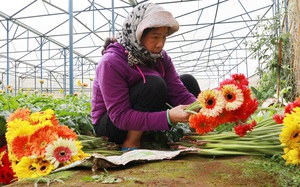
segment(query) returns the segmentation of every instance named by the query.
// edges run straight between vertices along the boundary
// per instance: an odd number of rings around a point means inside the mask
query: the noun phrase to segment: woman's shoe
[[[131,147],[123,147],[122,146],[121,151],[125,152],[135,150],[137,150],[137,148]]]

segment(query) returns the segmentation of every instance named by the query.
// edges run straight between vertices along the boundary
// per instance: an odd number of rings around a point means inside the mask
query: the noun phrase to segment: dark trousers
[[[139,82],[130,89],[130,102],[133,109],[140,111],[146,111],[151,112],[158,111],[162,111],[167,109],[166,103],[167,101],[167,87],[165,81],[161,77],[153,76],[147,76],[145,85],[143,80]],[[104,136],[108,137],[109,141],[114,142],[117,144],[122,144],[126,137],[127,131],[122,130],[116,127],[112,122],[106,112],[98,121],[94,126],[95,132],[97,136]],[[201,91],[197,82],[193,76],[189,76],[189,79],[185,77],[184,83],[188,83],[190,88],[194,88],[192,89],[195,94],[199,87],[199,92]]]

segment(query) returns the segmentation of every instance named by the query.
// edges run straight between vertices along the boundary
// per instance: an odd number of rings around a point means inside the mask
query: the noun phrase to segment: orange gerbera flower
[[[202,135],[203,134],[205,134],[213,130],[215,125],[213,124],[215,123],[210,123],[213,121],[211,121],[204,115],[200,113],[196,114],[198,115],[191,115],[189,118],[190,127],[196,130],[196,132]]]
[[[30,156],[31,154],[28,142],[28,136],[24,135],[20,136],[18,136],[13,139],[11,144],[11,148],[12,152],[19,161],[23,156]]]
[[[228,84],[221,87],[221,92],[225,99],[225,109],[229,111],[235,110],[240,107],[243,103],[244,101],[244,97],[241,89],[239,89],[236,85],[232,84]]]
[[[219,115],[223,110],[225,102],[224,98],[220,91],[216,90],[208,90],[210,89],[203,91],[199,94],[198,99],[200,106],[202,107],[200,111],[203,115],[210,117],[215,117]]]
[[[53,115],[53,117],[51,119],[52,124],[55,126],[59,125],[59,122],[55,115]]]
[[[46,146],[54,141],[58,138],[57,133],[53,130],[52,126],[45,126],[40,128],[29,137],[30,149],[33,155],[44,157],[45,151]]]
[[[13,120],[17,118],[25,121],[29,119],[30,114],[30,110],[26,108],[21,108],[23,109],[18,108],[17,110],[8,117],[7,122],[13,121]]]
[[[57,125],[59,126],[53,126],[54,130],[54,132],[55,130],[59,138],[60,137],[65,139],[69,139],[76,140],[77,138],[77,134],[67,126],[61,125]]]

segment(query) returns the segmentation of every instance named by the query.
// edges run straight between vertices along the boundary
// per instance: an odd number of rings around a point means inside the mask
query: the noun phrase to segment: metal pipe
[[[73,76],[73,0],[69,0],[69,94],[72,95],[73,95],[74,91]]]

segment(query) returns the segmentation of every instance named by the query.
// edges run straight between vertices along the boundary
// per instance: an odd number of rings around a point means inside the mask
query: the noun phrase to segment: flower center
[[[36,167],[35,167],[31,165],[29,166],[29,170],[34,171],[36,171]]]
[[[70,148],[61,146],[59,147],[57,147],[54,151],[54,155],[57,160],[57,161],[61,162],[65,162],[71,159],[72,154],[72,150],[71,152]]]
[[[207,105],[211,106],[211,104],[212,106],[214,102],[213,99],[209,99],[207,102]]]
[[[294,138],[295,138],[300,134],[298,132],[294,134],[293,137]]]
[[[233,99],[233,95],[231,94],[227,94],[227,98],[228,100],[232,100]]]

